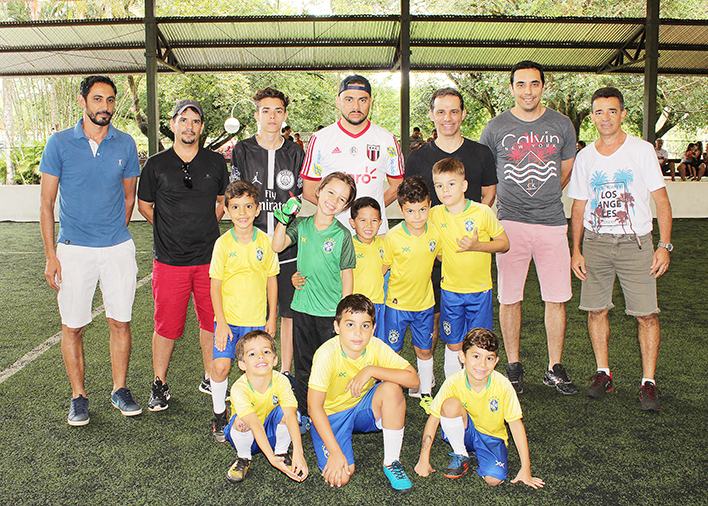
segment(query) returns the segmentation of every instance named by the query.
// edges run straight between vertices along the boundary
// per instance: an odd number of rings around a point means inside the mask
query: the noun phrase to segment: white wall
[[[0,185],[0,221],[7,221],[26,222],[39,221],[40,195],[40,185]],[[674,218],[708,218],[708,179],[702,182],[666,181]],[[387,208],[388,218],[403,219],[395,202]],[[564,193],[563,200],[566,214],[569,218],[572,200],[566,198]],[[306,201],[302,208],[305,214],[314,214],[314,206]],[[145,220],[137,211],[137,204],[132,218],[135,222]]]

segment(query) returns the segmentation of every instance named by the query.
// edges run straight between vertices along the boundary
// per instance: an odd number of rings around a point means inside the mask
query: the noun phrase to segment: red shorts
[[[194,294],[194,300],[195,310],[200,328],[212,332],[214,327],[214,314],[210,292],[209,264],[193,266],[172,266],[154,260],[152,285],[155,308],[154,320],[156,334],[169,339],[176,339],[180,337],[184,330],[186,315],[190,294]]]

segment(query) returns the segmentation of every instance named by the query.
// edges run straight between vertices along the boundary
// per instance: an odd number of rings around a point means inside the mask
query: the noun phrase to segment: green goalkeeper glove
[[[292,196],[281,208],[274,210],[274,217],[280,222],[287,226],[291,220],[297,213],[300,209],[301,205],[299,197]]]

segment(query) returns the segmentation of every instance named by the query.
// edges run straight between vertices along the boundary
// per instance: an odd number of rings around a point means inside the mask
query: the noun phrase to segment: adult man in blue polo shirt
[[[78,99],[83,111],[83,117],[75,127],[53,134],[48,141],[40,164],[41,178],[41,210],[40,223],[46,258],[45,276],[49,285],[56,290],[62,322],[61,351],[72,389],[72,397],[68,425],[81,426],[89,423],[88,400],[84,385],[83,327],[92,321],[91,306],[96,284],[100,280],[106,314],[110,330],[110,348],[113,382],[111,402],[124,416],[134,416],[143,412],[126,387],[126,379],[131,347],[130,323],[136,286],[137,266],[135,259],[135,246],[127,227],[134,207],[139,166],[134,139],[109,124],[115,107],[116,87],[107,76],[89,76],[82,81]],[[55,249],[54,220],[54,206],[59,194],[59,234]]]

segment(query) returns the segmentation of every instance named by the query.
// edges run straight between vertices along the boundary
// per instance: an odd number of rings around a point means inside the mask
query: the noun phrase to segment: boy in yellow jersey
[[[435,163],[432,173],[435,190],[442,204],[431,209],[430,219],[440,230],[442,254],[441,307],[440,320],[441,328],[440,337],[446,344],[444,368],[446,377],[462,369],[457,354],[462,347],[462,338],[469,329],[480,327],[493,330],[493,303],[491,269],[491,253],[509,251],[509,241],[503,227],[489,207],[464,198],[467,185],[464,165],[458,159],[446,158]]]
[[[476,328],[469,331],[464,337],[458,359],[464,364],[464,369],[447,378],[435,397],[431,407],[431,413],[424,430],[420,458],[414,469],[419,476],[426,477],[434,470],[430,463],[430,453],[439,423],[442,428],[442,438],[452,446],[452,459],[443,474],[449,478],[459,478],[468,471],[472,458],[469,453],[475,455],[478,463],[477,472],[491,486],[499,485],[507,478],[508,436],[504,422],[509,425],[521,463],[521,468],[511,483],[521,481],[532,488],[541,488],[545,485],[544,481],[531,475],[528,442],[522,419],[522,412],[516,393],[508,379],[494,370],[498,360],[499,341],[496,335],[488,329]]]
[[[379,339],[372,339],[375,326],[375,307],[368,298],[360,294],[352,294],[343,298],[337,307],[334,327],[338,335],[323,344],[314,356],[309,383],[308,400],[309,411],[313,424],[311,434],[314,448],[323,477],[331,487],[346,485],[355,469],[351,434],[383,430],[384,444],[383,471],[396,492],[407,492],[413,487],[399,460],[403,437],[406,405],[401,387],[417,388],[419,380],[412,366]]]
[[[361,197],[354,202],[350,210],[351,216],[349,222],[355,232],[353,240],[357,261],[357,265],[353,272],[354,276],[353,293],[363,294],[373,302],[376,309],[376,321],[383,322],[385,304],[383,263],[384,249],[384,239],[377,235],[381,224],[381,209],[379,203],[371,197]],[[379,324],[374,332],[376,337],[383,338],[384,325]]]
[[[215,316],[213,358],[211,379],[213,412],[213,432],[216,442],[226,442],[224,430],[229,420],[225,400],[228,384],[228,374],[235,356],[235,347],[240,337],[253,330],[264,330],[273,337],[276,331],[277,303],[277,275],[279,271],[278,257],[272,250],[270,236],[254,227],[254,221],[260,210],[258,188],[248,181],[236,181],[228,186],[225,193],[225,207],[234,227],[219,238],[215,243],[209,273],[211,280],[211,295]]]
[[[237,451],[238,457],[227,473],[227,478],[233,482],[243,481],[251,463],[252,453],[261,451],[273,466],[295,481],[302,481],[308,476],[308,469],[304,458],[301,437],[297,417],[297,403],[288,378],[273,369],[277,364],[276,346],[272,336],[264,331],[254,330],[244,335],[236,344],[235,350],[239,367],[244,373],[232,386],[231,391],[232,417],[225,430],[226,438]],[[287,454],[291,441],[293,445],[292,459]]]
[[[391,272],[386,300],[384,341],[397,353],[401,351],[406,330],[410,325],[417,362],[420,385],[419,391],[409,391],[410,396],[421,396],[421,406],[427,411],[432,398],[431,394],[433,382],[433,348],[432,337],[434,325],[434,297],[431,276],[434,260],[440,253],[439,229],[428,221],[430,195],[428,186],[419,175],[404,179],[397,191],[398,202],[405,221],[394,227],[386,234],[384,244],[384,267],[390,266]]]

